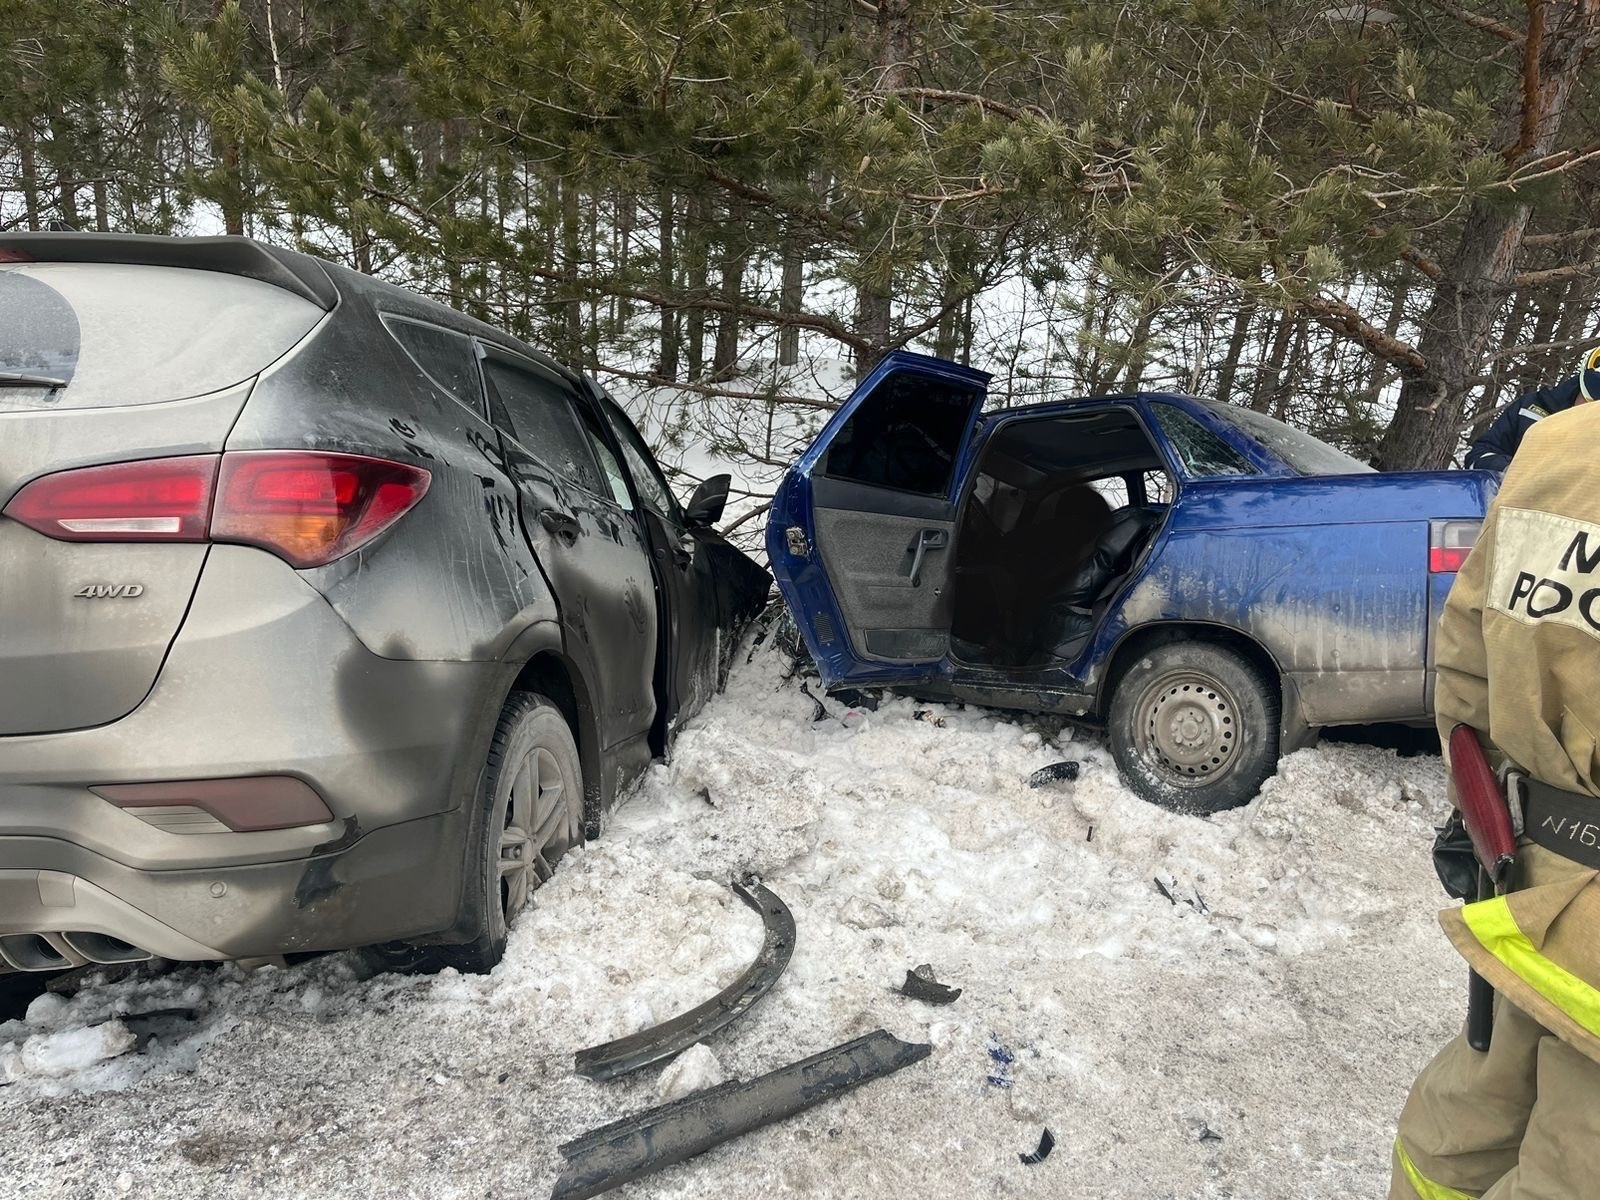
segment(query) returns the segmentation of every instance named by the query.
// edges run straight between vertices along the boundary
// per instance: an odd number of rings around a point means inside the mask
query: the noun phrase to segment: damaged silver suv
[[[601,389],[505,334],[416,295],[312,258],[237,238],[173,239],[75,233],[0,236],[0,959],[11,970],[52,970],[92,962],[227,959],[381,944],[428,947],[439,960],[482,970],[500,957],[509,923],[566,850],[597,831],[603,811],[719,683],[739,628],[765,603],[770,577],[712,530],[728,491],[721,476],[681,508],[637,430]]]

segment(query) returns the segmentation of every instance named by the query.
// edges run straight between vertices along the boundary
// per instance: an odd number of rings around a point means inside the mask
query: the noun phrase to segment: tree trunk
[[[623,186],[616,192],[616,246],[614,254],[615,269],[619,277],[627,279],[631,258],[632,242],[637,221],[636,198],[632,191]],[[632,303],[628,297],[616,297],[613,312],[613,319],[618,335],[624,334],[633,314]]]
[[[1305,365],[1308,324],[1304,320],[1296,323],[1293,347],[1288,356],[1288,368],[1275,387],[1272,414],[1279,421],[1287,421],[1289,416],[1288,406],[1290,398],[1296,393],[1298,381],[1302,378]]]
[[[1225,357],[1218,377],[1215,398],[1224,403],[1231,403],[1234,384],[1243,349],[1247,339],[1254,309],[1249,302],[1242,304],[1236,316]]]
[[[583,315],[580,294],[581,248],[581,219],[578,188],[571,176],[558,179],[561,208],[561,321],[563,358],[569,365],[576,366],[583,360]]]
[[[862,233],[864,244],[874,247],[863,262],[863,277],[858,285],[857,308],[857,332],[868,340],[871,347],[858,364],[858,375],[867,372],[889,348],[892,334],[893,296],[893,263],[881,247],[885,244],[875,228]],[[876,91],[888,95],[904,87],[909,74],[913,52],[913,0],[879,0],[876,11],[876,28],[878,43]]]
[[[18,123],[17,133],[21,182],[27,226],[29,230],[36,231],[40,228],[38,176],[34,137],[31,121],[25,119]]]
[[[784,239],[782,253],[782,272],[780,296],[780,312],[787,317],[797,315],[802,309],[804,297],[804,261],[801,244],[797,235],[792,232]],[[778,336],[778,360],[780,366],[791,367],[799,364],[799,329],[791,324],[780,328]]]
[[[51,134],[49,146],[49,157],[57,172],[60,218],[69,228],[76,230],[81,226],[77,203],[77,184],[72,160],[72,149],[64,135],[60,122],[53,118],[49,121]]]
[[[221,202],[226,234],[236,236],[244,236],[244,209],[241,179],[241,156],[238,144],[231,140],[222,143],[220,155],[223,171]],[[358,250],[358,259],[362,252]]]
[[[1459,444],[1465,399],[1480,373],[1485,347],[1514,270],[1531,208],[1525,203],[1507,204],[1503,195],[1474,202],[1454,253],[1446,260],[1416,348],[1428,365],[1405,380],[1394,418],[1379,447],[1376,464],[1382,469],[1443,468],[1452,462]],[[1575,81],[1586,57],[1600,44],[1600,9],[1590,0],[1560,5],[1555,14],[1558,23],[1544,32],[1537,57],[1537,74],[1528,73],[1537,107],[1529,120],[1520,92],[1501,105],[1499,128],[1502,140],[1513,152],[1509,164],[1514,168],[1549,154],[1559,133]]]
[[[1138,316],[1130,339],[1125,373],[1122,381],[1121,390],[1126,393],[1133,393],[1139,390],[1148,360],[1149,335],[1156,309],[1154,305],[1147,300],[1141,303]]]
[[[1293,309],[1289,307],[1279,316],[1267,362],[1261,366],[1256,375],[1250,407],[1256,412],[1267,413],[1277,391],[1295,321]]]
[[[660,311],[660,353],[657,374],[666,381],[676,382],[679,371],[678,317],[676,310],[667,302],[674,289],[676,268],[674,198],[670,188],[662,187],[660,192],[658,288],[663,300]]]
[[[707,247],[709,216],[706,202],[702,197],[692,196],[689,201],[684,250],[686,278],[685,289],[689,303],[685,318],[685,339],[687,346],[687,369],[689,382],[697,382],[703,377],[706,315],[702,302],[708,296],[709,270]]]
[[[720,380],[728,379],[736,370],[738,359],[740,327],[739,307],[750,246],[745,233],[742,205],[732,204],[729,209],[724,226],[724,241],[721,268],[721,300],[727,307],[720,316],[715,344],[712,369],[714,378]]]

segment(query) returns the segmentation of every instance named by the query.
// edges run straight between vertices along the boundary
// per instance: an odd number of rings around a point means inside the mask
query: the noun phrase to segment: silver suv
[[[712,480],[682,509],[637,430],[598,386],[498,331],[416,295],[322,261],[245,240],[14,233],[0,241],[0,959],[13,970],[52,970],[90,962],[227,959],[381,944],[424,947],[442,962],[483,970],[500,957],[509,924],[566,849],[597,832],[602,812],[721,681],[737,631],[766,601],[768,574],[711,530],[727,496],[727,476]]]

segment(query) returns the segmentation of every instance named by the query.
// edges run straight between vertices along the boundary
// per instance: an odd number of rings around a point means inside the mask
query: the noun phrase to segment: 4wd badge
[[[129,583],[127,584],[88,584],[73,593],[75,598],[98,599],[121,598],[136,598],[144,593],[143,584]]]

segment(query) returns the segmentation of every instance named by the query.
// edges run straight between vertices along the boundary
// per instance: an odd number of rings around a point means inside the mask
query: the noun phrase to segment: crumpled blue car
[[[1456,571],[1475,539],[1498,477],[1478,471],[1380,473],[1302,431],[1245,408],[1163,393],[1100,397],[983,412],[990,375],[948,361],[897,351],[873,368],[786,475],[774,496],[766,538],[773,573],[826,686],[885,686],[925,698],[1055,714],[1103,726],[1123,779],[1147,800],[1204,814],[1246,803],[1275,768],[1279,754],[1309,743],[1325,725],[1429,721],[1433,688],[1433,629]]]

